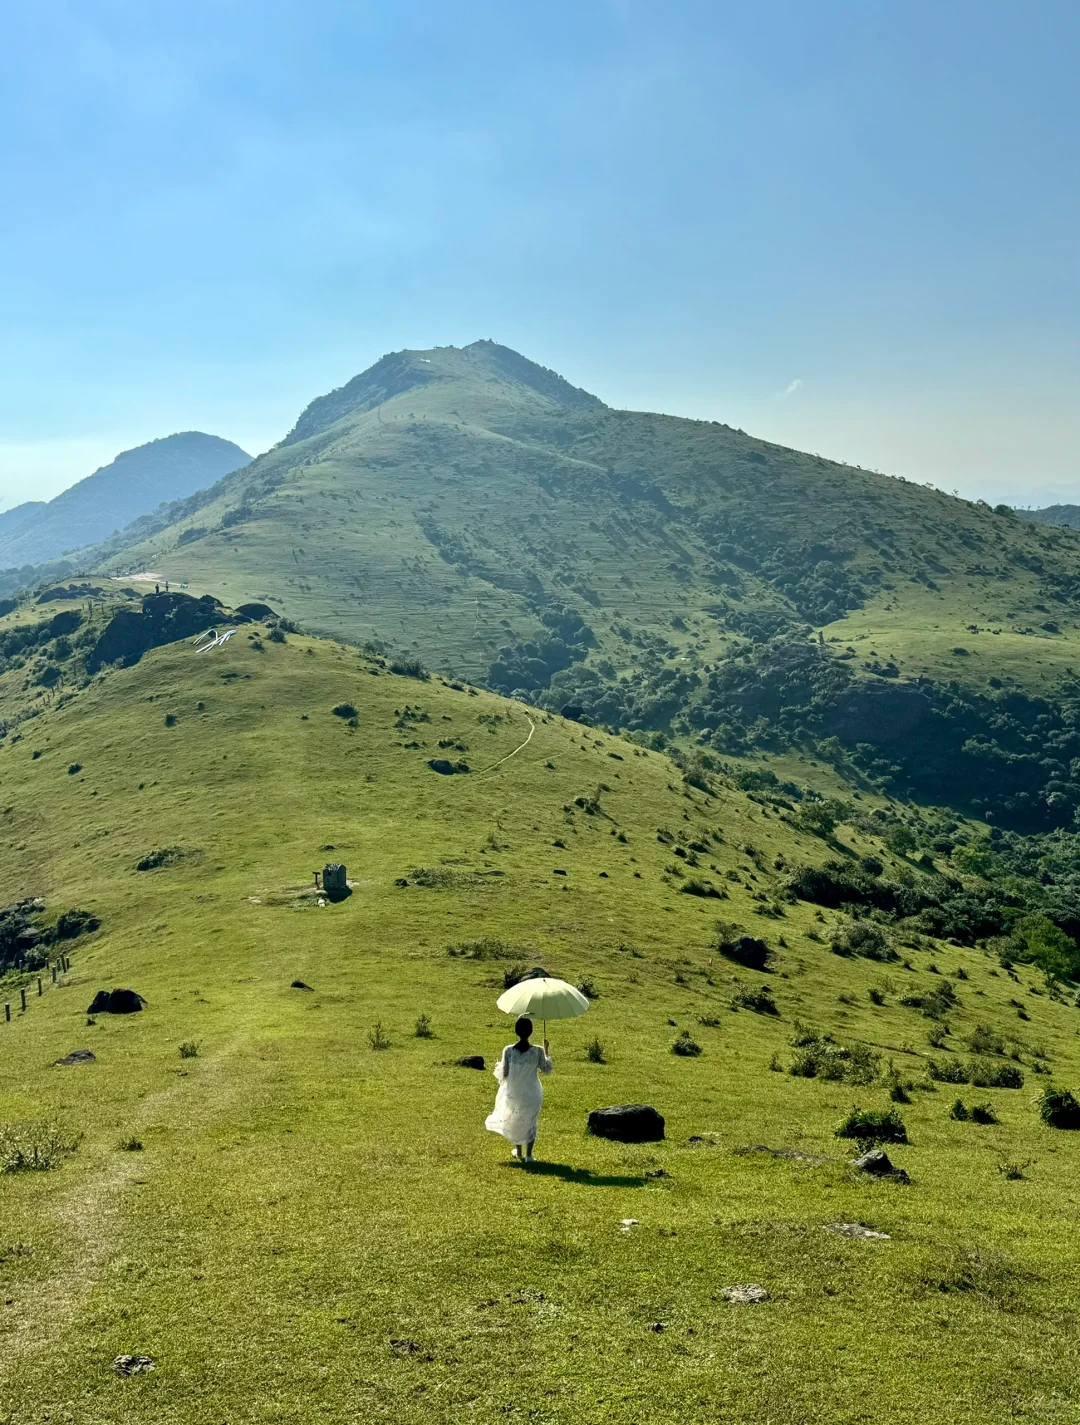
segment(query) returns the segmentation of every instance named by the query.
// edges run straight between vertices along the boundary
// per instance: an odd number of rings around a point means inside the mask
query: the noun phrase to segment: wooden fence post
[[[21,1004],[21,1008],[24,1013],[26,1009],[26,993],[25,988],[20,989]]]
[[[43,992],[43,985],[41,977],[38,977],[37,981],[38,993],[39,998]]]

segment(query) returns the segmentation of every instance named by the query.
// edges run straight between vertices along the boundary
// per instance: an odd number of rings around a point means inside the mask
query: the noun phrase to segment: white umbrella
[[[523,980],[502,994],[497,1001],[497,1007],[506,1014],[541,1019],[545,1022],[549,1019],[565,1019],[580,1016],[589,1009],[589,1000],[582,992],[565,981],[549,977],[538,977]]]

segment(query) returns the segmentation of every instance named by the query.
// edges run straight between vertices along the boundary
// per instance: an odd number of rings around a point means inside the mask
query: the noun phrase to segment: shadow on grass
[[[519,1165],[516,1161],[504,1162],[502,1166],[506,1168],[517,1168],[521,1166],[530,1176],[548,1176],[557,1177],[567,1182],[591,1186],[622,1187],[644,1187],[645,1177],[596,1174],[587,1169],[575,1168],[570,1165],[545,1161],[535,1160],[531,1163]]]

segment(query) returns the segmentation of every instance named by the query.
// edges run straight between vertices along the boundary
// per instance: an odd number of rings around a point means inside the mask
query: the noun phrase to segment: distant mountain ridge
[[[121,453],[111,462],[46,503],[35,502],[24,518],[11,522],[9,517],[27,508],[22,505],[0,517],[0,569],[43,563],[55,559],[69,551],[96,544],[163,503],[185,497],[250,463],[251,457],[233,442],[201,432],[184,432],[168,436]]]
[[[27,519],[45,508],[46,501],[27,501],[0,513],[0,537],[5,536],[24,524]]]
[[[1040,524],[1055,525],[1080,530],[1080,504],[1056,504],[1039,509],[1019,509],[1015,512],[1024,518]]]

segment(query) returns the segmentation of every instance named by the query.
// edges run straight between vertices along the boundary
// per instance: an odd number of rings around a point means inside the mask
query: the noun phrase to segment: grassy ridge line
[[[4,1397],[19,1425],[45,1413],[127,1421],[500,1419],[540,1408],[549,1420],[619,1422],[776,1415],[797,1420],[1007,1421],[1074,1390],[1076,1345],[1071,1142],[1036,1126],[1026,1093],[995,1093],[1003,1124],[983,1130],[948,1119],[948,1090],[904,1108],[913,1143],[898,1154],[917,1180],[911,1191],[852,1182],[842,1162],[818,1168],[729,1153],[739,1143],[793,1144],[843,1158],[830,1132],[854,1090],[767,1072],[772,1053],[787,1057],[793,1017],[887,1046],[900,1063],[926,1023],[894,1002],[875,1010],[865,995],[882,968],[839,960],[806,933],[828,933],[805,904],[788,908],[779,974],[760,978],[708,960],[715,907],[673,889],[656,827],[724,829],[713,856],[731,896],[718,909],[752,928],[753,865],[741,845],[810,860],[818,847],[736,793],[710,800],[681,784],[667,760],[552,718],[499,776],[438,778],[425,765],[443,736],[467,741],[470,760],[520,744],[525,713],[504,701],[387,675],[353,652],[293,637],[260,652],[240,638],[219,658],[175,645],[105,678],[0,752],[2,805],[35,810],[2,847],[3,895],[40,887],[55,901],[93,904],[106,927],[76,952],[76,984],[49,994],[3,1036],[0,1120],[55,1113],[88,1135],[61,1173],[0,1180],[0,1276],[24,1349],[4,1354]],[[494,1055],[509,1035],[494,1007],[503,963],[449,958],[444,945],[484,934],[531,947],[549,970],[595,978],[602,994],[584,1019],[557,1026],[541,1150],[573,1172],[523,1177],[482,1127],[494,1082],[445,1064],[465,1051]],[[668,1143],[631,1150],[581,1136],[588,1107],[639,1097],[669,1117]],[[957,1030],[980,1019],[1011,1030],[1008,996],[1023,993],[979,954],[948,948],[941,968],[967,967]],[[325,859],[341,857],[358,886],[342,906],[298,909],[284,894]],[[1032,997],[1032,1024],[1065,1081],[1077,1071],[1074,1011]],[[93,989],[128,982],[151,1001],[143,1016],[84,1025]],[[736,978],[773,984],[782,1020],[726,1010]],[[969,1290],[955,1289],[954,1244],[1000,1253]],[[748,1314],[717,1299],[722,1285],[762,1280],[775,1301]],[[820,1230],[834,1220],[867,1220],[894,1235],[890,1244],[843,1242]],[[153,1375],[121,1383],[107,1369],[119,1351],[146,1351],[160,1361]],[[472,876],[442,889],[392,885],[418,863]],[[134,859],[161,844],[200,853],[158,872],[135,873]],[[625,845],[600,818],[562,810],[599,784]],[[40,1302],[62,1283],[71,1296],[61,1330],[40,1330]],[[137,1131],[146,1145],[135,1173],[113,1169],[120,1140]],[[682,1025],[705,1045],[702,1059],[676,1059],[667,1048]],[[998,1157],[1037,1158],[1028,1182],[1005,1182]],[[84,1043],[99,1062],[70,1072],[46,1065]],[[380,1018],[395,1047],[373,1053],[365,1035]],[[610,1063],[587,1065],[582,1048],[598,1033]],[[406,703],[426,709],[432,721],[394,727]],[[922,969],[887,973],[914,989],[936,980]],[[433,1015],[435,1041],[409,1035],[418,1012]],[[355,730],[329,712],[344,697],[359,710]],[[701,1131],[719,1135],[714,1149],[678,1146]],[[203,1045],[195,1061],[176,1056],[187,1038]],[[311,996],[287,988],[296,976],[317,987]],[[2,1255],[21,1240],[33,1256]]]
[[[765,613],[828,624],[827,598],[785,595],[783,578],[753,562],[770,551],[782,551],[780,574],[801,568],[812,583],[814,559],[865,586],[858,627],[832,624],[831,634],[893,641],[903,676],[927,674],[983,686],[992,672],[982,655],[960,662],[951,655],[971,624],[1003,626],[994,651],[1009,643],[1009,669],[1024,686],[1045,687],[1077,653],[1076,609],[1056,606],[1046,578],[1080,571],[1080,542],[1072,530],[1050,530],[926,488],[769,444],[715,423],[592,407],[555,407],[490,363],[490,353],[466,351],[397,354],[421,385],[390,395],[375,409],[349,411],[305,440],[280,445],[227,484],[213,505],[130,551],[131,567],[153,568],[230,600],[257,590],[306,626],[357,641],[376,636],[477,677],[484,673],[501,646],[544,635],[528,593],[541,587],[588,619],[598,639],[593,661],[608,660],[620,671],[642,666],[642,650],[627,644],[618,628],[663,640],[691,669],[727,655],[738,627],[731,617]],[[1037,629],[1053,613],[1062,631],[1049,637],[1009,634],[1010,624]]]

